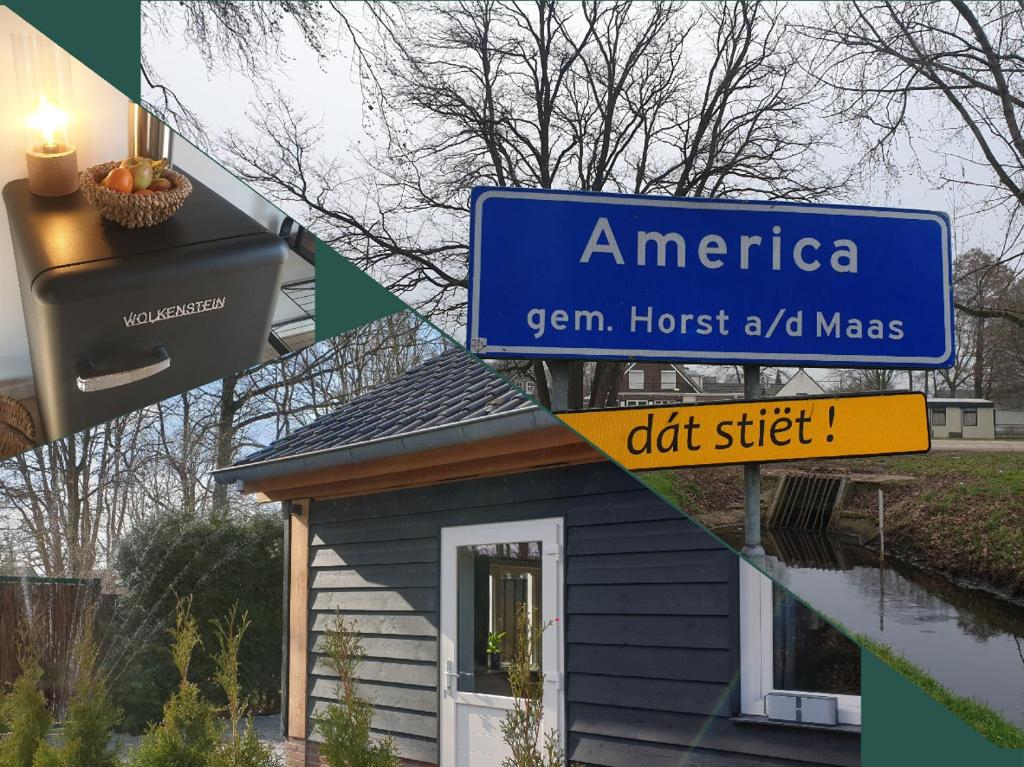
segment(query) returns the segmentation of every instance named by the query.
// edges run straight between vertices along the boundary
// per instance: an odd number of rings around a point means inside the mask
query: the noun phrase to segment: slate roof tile
[[[235,463],[239,466],[295,456],[326,449],[338,448],[419,431],[427,428],[453,425],[467,420],[535,406],[528,398],[496,375],[490,368],[464,350],[457,348],[444,353],[401,375],[392,381],[353,400],[327,415]]]

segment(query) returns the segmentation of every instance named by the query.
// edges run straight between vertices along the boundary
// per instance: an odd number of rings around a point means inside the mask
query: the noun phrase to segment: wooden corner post
[[[308,623],[309,567],[309,500],[302,500],[291,503],[293,512],[290,517],[290,579],[288,616],[289,628],[288,655],[288,713],[287,734],[289,738],[305,739],[307,735],[307,713],[308,647],[309,627]]]

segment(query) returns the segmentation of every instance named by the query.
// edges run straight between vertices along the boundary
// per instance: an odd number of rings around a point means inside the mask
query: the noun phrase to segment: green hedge
[[[200,624],[204,646],[209,650],[216,647],[209,621],[226,614],[236,602],[253,620],[239,655],[241,683],[252,699],[254,714],[279,710],[280,693],[283,543],[283,520],[276,513],[255,515],[247,519],[161,516],[141,523],[122,541],[116,556],[116,569],[124,588],[106,628],[104,664],[110,676],[112,699],[125,710],[124,730],[140,733],[147,723],[160,720],[162,705],[178,686],[178,678],[167,649],[168,631],[173,622],[175,595],[193,595],[193,612]],[[222,703],[222,694],[212,682],[213,665],[208,652],[197,651],[189,676],[200,684],[204,697]]]

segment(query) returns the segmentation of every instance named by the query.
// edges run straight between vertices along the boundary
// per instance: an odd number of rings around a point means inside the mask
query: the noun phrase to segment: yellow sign
[[[931,448],[925,396],[919,392],[886,394],[758,400],[674,406],[637,407],[573,412],[559,415],[567,424],[628,469],[638,470],[822,458],[836,458],[926,452]]]

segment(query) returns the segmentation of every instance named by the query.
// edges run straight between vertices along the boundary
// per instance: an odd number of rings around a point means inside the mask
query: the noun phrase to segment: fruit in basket
[[[154,183],[161,178],[161,173],[169,166],[169,162],[166,158],[159,160],[138,156],[134,156],[121,161],[120,167],[129,171],[133,178],[133,190],[147,189],[152,188]],[[173,184],[158,184],[154,191],[164,191],[173,188]]]
[[[160,177],[153,180],[149,187],[149,189],[155,192],[167,191],[173,188],[173,183],[167,178]]]
[[[134,186],[134,177],[129,169],[121,167],[112,169],[103,180],[102,185],[112,190],[124,194],[132,193]]]
[[[133,177],[133,190],[138,190],[147,189],[153,181],[153,162],[147,158],[138,158],[137,162],[126,167],[131,173]]]
[[[133,191],[132,194],[139,195],[149,195],[154,194],[153,190],[147,188],[145,189],[138,189]]]

